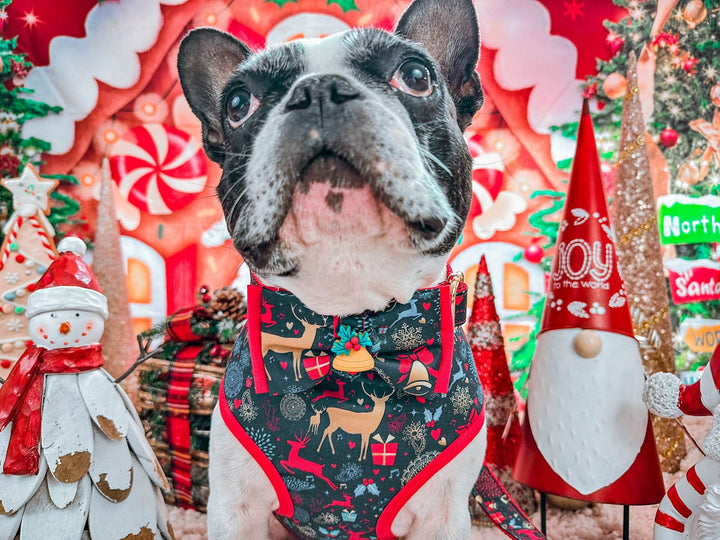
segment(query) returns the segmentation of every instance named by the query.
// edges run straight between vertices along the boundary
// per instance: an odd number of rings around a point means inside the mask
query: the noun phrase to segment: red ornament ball
[[[212,300],[212,296],[209,294],[204,294],[202,297],[202,301],[203,303],[207,303],[211,301]]]
[[[544,254],[542,247],[535,243],[533,243],[524,250],[524,258],[529,262],[536,264],[540,263],[543,258]]]
[[[676,130],[669,128],[664,129],[659,136],[659,144],[666,148],[672,148],[677,144],[678,140],[678,134]]]
[[[614,56],[623,49],[625,41],[622,37],[618,36],[614,38],[607,41],[607,45],[610,52],[611,56]]]

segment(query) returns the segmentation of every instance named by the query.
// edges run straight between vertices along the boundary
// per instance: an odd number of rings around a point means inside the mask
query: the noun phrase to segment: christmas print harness
[[[289,292],[253,284],[248,287],[248,322],[236,344],[222,384],[220,410],[226,425],[265,470],[279,498],[278,518],[297,538],[392,539],[390,527],[399,510],[420,487],[472,441],[485,422],[482,391],[469,347],[461,327],[466,317],[466,285],[452,279],[442,285],[417,291],[408,304],[391,303],[384,311],[338,318],[320,316],[307,308]]]

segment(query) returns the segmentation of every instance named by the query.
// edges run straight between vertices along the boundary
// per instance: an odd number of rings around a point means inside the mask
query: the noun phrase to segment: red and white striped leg
[[[697,534],[698,509],[705,500],[705,494],[708,487],[720,484],[720,463],[710,458],[706,457],[688,470],[686,474],[670,488],[661,502],[655,517],[654,540],[695,540],[700,538]]]

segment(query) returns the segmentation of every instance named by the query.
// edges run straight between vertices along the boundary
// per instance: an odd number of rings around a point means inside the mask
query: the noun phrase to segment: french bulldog
[[[301,39],[255,52],[230,35],[207,27],[193,30],[183,39],[177,60],[180,80],[191,109],[201,121],[205,152],[224,169],[217,191],[234,244],[267,294],[286,295],[293,301],[284,325],[291,341],[293,324],[315,332],[321,323],[406,306],[419,310],[418,294],[447,282],[447,258],[461,233],[471,202],[471,158],[462,135],[484,100],[476,68],[479,56],[479,31],[472,0],[415,0],[401,16],[394,33],[372,28],[355,29],[320,39]],[[385,509],[373,507],[373,494],[385,489],[387,475],[359,480],[347,462],[321,466],[314,452],[343,446],[354,461],[369,462],[367,448],[373,425],[362,433],[362,449],[349,420],[344,425],[335,403],[351,400],[359,412],[345,411],[345,415],[372,413],[384,423],[410,417],[394,399],[425,407],[425,416],[454,409],[444,395],[420,397],[392,387],[384,358],[375,357],[376,376],[364,375],[359,387],[347,393],[358,373],[339,373],[332,388],[300,403],[284,395],[262,398],[262,383],[274,384],[280,377],[267,366],[260,370],[249,352],[242,378],[228,367],[224,385],[237,384],[238,398],[223,400],[213,414],[210,447],[208,533],[213,539],[312,538],[327,535],[337,538],[465,539],[471,535],[467,499],[485,457],[485,426],[474,428],[472,438],[456,448],[441,437],[449,452],[428,478],[408,481]],[[284,418],[297,414],[306,431],[290,433],[268,430],[267,455],[287,442],[290,456],[272,466],[246,435],[257,429],[236,427],[228,415],[239,410],[249,418],[281,412]],[[482,406],[482,395],[466,342],[455,336],[465,357],[449,385],[470,381],[476,408]],[[293,393],[313,376],[297,367],[307,360],[308,350],[292,358],[295,364]],[[264,297],[255,304],[264,329],[276,324],[264,318],[275,306]],[[426,439],[434,444],[438,427],[431,437],[413,440],[418,462],[431,454],[424,449]],[[424,368],[409,352],[397,379],[407,381],[409,366]],[[331,501],[327,506],[310,500],[307,483]],[[365,333],[347,334],[349,351]],[[288,494],[282,482],[291,480],[296,489]],[[300,349],[322,345],[319,337]],[[427,317],[416,311],[413,320],[424,322]],[[253,349],[253,339],[248,336],[244,346]],[[262,342],[263,355],[274,347]],[[424,407],[413,407],[412,420]],[[248,290],[248,312],[254,310]],[[245,355],[238,344],[233,355]],[[275,353],[289,352],[275,344]],[[310,512],[296,509],[310,503]],[[452,334],[442,346],[452,346]]]

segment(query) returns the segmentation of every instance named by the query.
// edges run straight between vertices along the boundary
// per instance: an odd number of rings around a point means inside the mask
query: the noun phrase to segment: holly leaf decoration
[[[299,1],[297,0],[265,0],[266,3],[274,3],[278,5],[278,6],[282,8],[285,4],[290,3],[296,3]]]
[[[359,10],[354,0],[327,0],[327,5],[331,5],[336,4],[345,12],[352,10]],[[279,0],[282,1],[284,0]]]

